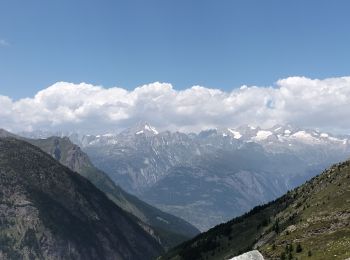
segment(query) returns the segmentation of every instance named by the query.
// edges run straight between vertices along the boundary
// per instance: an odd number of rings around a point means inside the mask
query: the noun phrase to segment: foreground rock
[[[239,256],[234,257],[228,260],[264,260],[264,258],[259,251],[255,250],[248,252],[243,254]]]

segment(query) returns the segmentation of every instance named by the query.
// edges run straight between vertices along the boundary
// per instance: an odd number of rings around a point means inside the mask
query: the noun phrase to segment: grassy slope
[[[263,206],[257,207],[245,215],[218,226],[177,247],[165,255],[162,259],[225,259],[257,247],[267,259],[282,259],[284,254],[288,260],[290,255],[294,258],[303,259],[345,259],[350,256],[350,161],[344,163],[335,165],[328,170],[278,199]],[[296,252],[299,243],[301,247],[301,252]]]

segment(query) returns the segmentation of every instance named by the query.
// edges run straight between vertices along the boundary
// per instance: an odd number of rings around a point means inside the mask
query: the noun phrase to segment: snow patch
[[[318,142],[319,140],[315,138],[309,133],[308,133],[305,131],[299,131],[295,133],[291,136],[291,137],[303,142],[307,142],[312,143]]]
[[[321,135],[320,136],[324,138],[328,138],[330,136],[326,133],[321,133]]]
[[[337,142],[341,142],[344,141],[335,137],[329,137],[327,138],[331,141]]]
[[[290,130],[286,130],[284,131],[285,135],[290,135],[291,133],[291,131]]]
[[[261,130],[257,132],[256,136],[251,139],[253,139],[257,141],[259,141],[267,139],[271,134],[272,136],[272,132],[270,131]]]
[[[156,218],[161,221],[167,223],[165,224],[169,224],[169,221],[168,221],[164,219],[159,216],[156,217]]]
[[[136,131],[136,135],[138,135],[144,133],[144,131],[142,130],[137,132]]]
[[[232,129],[228,128],[228,131],[234,135],[232,136],[236,139],[240,139],[242,136],[240,132],[236,131],[235,131]]]
[[[147,130],[152,132],[157,135],[159,132],[153,127],[149,125],[145,125],[144,128]]]

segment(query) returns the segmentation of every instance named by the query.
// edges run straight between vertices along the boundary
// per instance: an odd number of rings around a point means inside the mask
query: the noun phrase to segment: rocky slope
[[[138,225],[133,217],[118,207],[101,192],[87,180],[59,163],[40,149],[26,142],[11,138],[0,138],[0,256],[3,259],[152,259],[163,251],[158,242]]]
[[[23,139],[34,145],[40,148],[64,165],[88,179],[99,189],[105,193],[108,197],[120,207],[126,211],[137,217],[139,225],[146,229],[151,235],[157,238],[165,249],[171,248],[180,243],[197,235],[200,231],[185,221],[179,218],[163,212],[140,200],[136,197],[126,192],[114,183],[104,172],[99,170],[93,165],[88,157],[78,146],[74,144],[66,137],[62,138],[58,137],[50,137],[45,139]],[[12,134],[4,130],[0,130],[0,135],[5,136],[10,136],[19,139],[23,138]]]
[[[73,144],[67,137],[63,138],[57,137],[51,137],[46,139],[32,139],[27,141],[39,147],[64,165],[77,172],[92,182],[98,188],[102,191],[114,202],[120,207],[138,218],[142,227],[146,225],[151,234],[158,238],[163,247],[167,249],[195,236],[200,231],[184,220],[161,211],[154,207],[140,200],[136,197],[126,192],[118,186],[103,172],[94,167],[87,155],[76,145]]]
[[[346,259],[350,257],[350,160],[335,165],[299,187],[289,192],[280,198],[265,205],[257,207],[242,216],[220,225],[175,248],[161,259],[228,259],[254,248],[259,250],[266,259]]]

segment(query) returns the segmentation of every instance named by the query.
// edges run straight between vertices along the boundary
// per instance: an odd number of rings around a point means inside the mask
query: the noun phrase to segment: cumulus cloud
[[[121,88],[105,88],[84,83],[78,84],[59,82],[39,92],[33,97],[14,101],[5,96],[0,96],[0,127],[15,131],[22,131],[38,129],[47,130],[65,130],[87,132],[104,132],[112,130],[119,130],[132,125],[140,121],[147,121],[160,129],[166,129],[186,131],[198,131],[206,128],[217,127],[231,127],[247,124],[269,127],[278,124],[291,124],[304,127],[326,128],[344,132],[350,129],[350,121],[347,114],[350,109],[350,77],[329,78],[321,80],[302,77],[290,77],[276,81],[274,86],[263,87],[253,86],[243,86],[228,92],[217,89],[211,89],[197,85],[185,90],[175,90],[171,84],[158,82],[138,87],[131,91]]]

